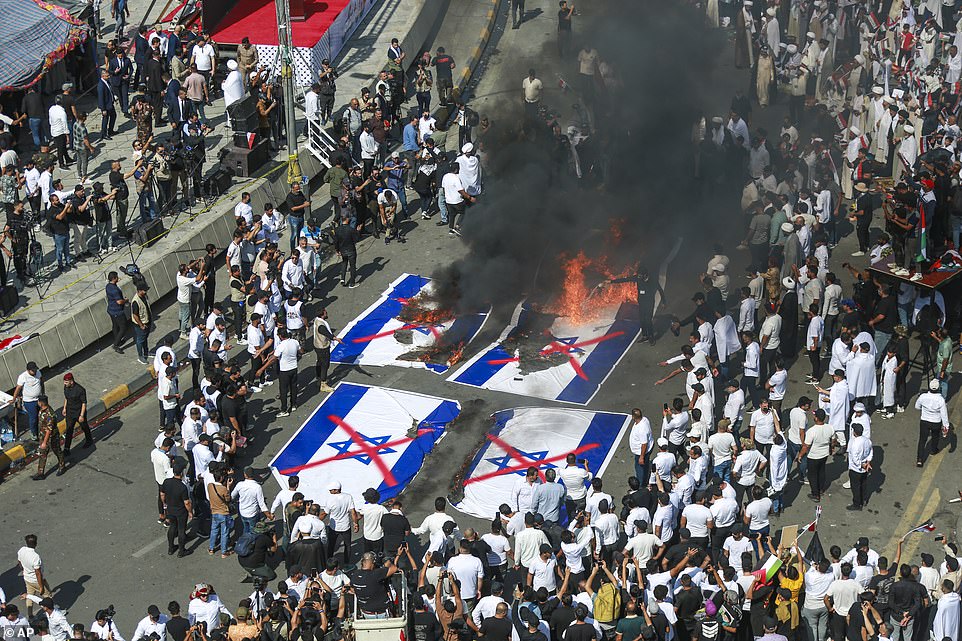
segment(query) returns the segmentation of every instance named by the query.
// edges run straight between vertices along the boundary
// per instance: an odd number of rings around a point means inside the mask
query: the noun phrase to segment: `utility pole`
[[[294,55],[289,0],[275,0],[275,5],[278,27],[278,36],[281,64],[281,77],[283,81],[284,100],[287,136],[288,162],[288,183],[300,182],[301,174],[297,157],[297,134],[295,114],[295,104],[293,56]]]

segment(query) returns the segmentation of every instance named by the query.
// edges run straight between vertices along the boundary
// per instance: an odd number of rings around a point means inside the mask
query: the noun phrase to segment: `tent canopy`
[[[0,0],[0,13],[4,18],[0,23],[0,91],[12,91],[24,89],[38,81],[45,71],[83,41],[87,35],[87,29],[80,21],[70,15],[66,9],[37,0]]]

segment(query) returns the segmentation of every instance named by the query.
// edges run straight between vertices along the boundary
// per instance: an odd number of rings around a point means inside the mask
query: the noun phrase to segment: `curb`
[[[455,90],[461,93],[470,81],[487,47],[489,41],[494,30],[496,22],[501,6],[503,0],[491,0],[491,6],[486,15],[487,23],[480,32],[477,44],[473,50],[471,56],[466,63],[465,67],[462,71]]]
[[[95,400],[89,403],[87,409],[88,421],[92,429],[96,428],[99,422],[115,409],[119,409],[129,399],[153,385],[155,379],[149,369],[141,373],[128,383],[119,385],[108,391]],[[0,478],[26,464],[39,446],[37,441],[14,442],[6,445],[0,455]],[[66,429],[66,423],[62,418],[57,425],[59,432],[64,435]]]

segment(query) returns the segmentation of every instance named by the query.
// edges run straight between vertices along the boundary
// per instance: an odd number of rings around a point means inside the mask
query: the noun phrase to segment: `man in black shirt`
[[[496,606],[495,615],[484,619],[480,627],[481,636],[490,641],[510,641],[512,634],[512,626],[511,621],[507,618],[508,608],[507,603],[500,603]]]
[[[414,636],[414,641],[436,641],[439,635],[437,618],[433,613],[428,611],[424,600],[419,593],[413,598],[414,610],[413,620]]]
[[[167,634],[170,635],[172,641],[185,641],[190,627],[189,620],[180,615],[181,610],[179,605],[176,601],[172,601],[167,605],[170,616],[167,622],[166,627]]]
[[[868,186],[863,182],[858,182],[854,188],[859,194],[856,200],[855,212],[848,219],[856,226],[856,233],[859,244],[859,250],[851,255],[855,256],[863,256],[869,251],[869,228],[871,224],[874,211],[875,201],[875,196],[870,191]]]
[[[453,58],[445,52],[444,47],[438,47],[436,55],[431,62],[431,66],[435,67],[436,83],[438,91],[439,102],[446,105],[449,101],[450,92],[453,87],[452,75],[452,71],[455,67],[455,62]]]
[[[702,598],[700,592],[693,587],[690,575],[684,574],[678,579],[682,589],[674,597],[674,605],[678,619],[676,630],[679,641],[690,641],[695,630],[696,623],[695,614],[702,606]]]
[[[880,614],[873,606],[874,594],[868,590],[860,594],[858,601],[852,604],[847,614],[847,622],[845,637],[847,641],[862,641],[866,638],[872,638],[877,634],[882,637],[880,627],[883,620]]]
[[[564,633],[571,623],[575,621],[574,609],[572,605],[573,601],[572,597],[569,593],[565,593],[561,597],[557,606],[552,613],[549,622],[549,628],[552,639],[562,639]]]
[[[125,175],[121,170],[121,165],[119,161],[114,161],[111,166],[111,170],[108,176],[108,182],[112,190],[115,194],[114,199],[117,214],[116,219],[116,230],[119,235],[125,235],[126,231],[126,220],[128,208],[129,189],[126,183]]]
[[[388,561],[385,567],[375,568],[375,553],[368,552],[362,555],[360,565],[351,575],[352,586],[357,600],[358,608],[367,618],[387,618],[390,601],[387,583],[388,579],[397,572],[397,565]]]
[[[83,448],[90,448],[93,444],[92,434],[86,417],[87,403],[86,391],[84,387],[75,382],[73,374],[69,372],[64,375],[64,402],[63,413],[66,424],[64,440],[64,457],[69,456],[75,426],[79,423],[85,437]]]
[[[351,225],[349,215],[342,213],[340,224],[336,229],[334,235],[334,247],[342,262],[341,269],[341,284],[350,288],[356,288],[356,267],[357,251],[356,244],[360,238],[356,228]],[[348,267],[351,274],[349,282],[347,278]]]
[[[571,19],[575,9],[574,4],[569,7],[566,0],[559,1],[558,22],[558,52],[561,59],[565,58],[567,53],[570,49],[570,43],[572,30]]]
[[[72,263],[69,252],[69,223],[68,218],[69,206],[61,202],[57,194],[50,194],[50,204],[47,215],[49,227],[54,239],[58,270],[62,272],[70,267]]]
[[[899,569],[900,579],[892,585],[890,595],[890,621],[897,627],[893,634],[893,638],[911,639],[915,625],[926,625],[926,622],[919,619],[922,609],[927,606],[928,599],[923,596],[924,590],[919,590],[920,586],[914,578],[910,565],[902,564]]]
[[[267,563],[268,554],[277,552],[277,545],[276,534],[271,525],[264,521],[259,521],[254,527],[252,532],[255,537],[250,553],[244,556],[238,556],[238,562],[248,573],[252,577],[260,577],[270,581],[276,578],[276,574]]]
[[[173,555],[177,548],[174,542],[175,537],[177,537],[180,550],[177,556],[182,557],[187,556],[186,539],[187,522],[192,518],[192,507],[188,489],[182,478],[187,464],[181,460],[175,460],[172,466],[173,477],[165,480],[160,489],[161,500],[165,507],[165,516],[167,521],[168,555]]]
[[[393,499],[385,504],[389,511],[381,517],[381,527],[384,533],[383,539],[385,555],[391,556],[396,555],[401,544],[405,542],[407,537],[411,531],[411,527],[407,518],[402,511],[402,502],[398,499]]]
[[[595,641],[596,635],[594,626],[586,621],[588,614],[588,610],[583,604],[579,604],[574,608],[575,619],[574,623],[570,624],[564,636],[565,641]]]
[[[293,251],[297,246],[300,232],[304,225],[306,216],[310,214],[309,209],[310,202],[301,190],[300,183],[292,183],[291,189],[286,198],[286,204],[289,211],[288,218],[288,223],[290,231],[290,250]]]
[[[43,131],[43,123],[47,116],[46,110],[39,92],[37,86],[31,86],[22,99],[21,108],[21,113],[27,116],[28,122],[34,145],[38,150],[44,138]]]
[[[872,318],[867,322],[874,331],[874,341],[877,348],[876,365],[880,365],[884,357],[886,348],[893,335],[895,326],[899,323],[897,302],[890,285],[881,285],[879,289],[880,297],[876,302]]]

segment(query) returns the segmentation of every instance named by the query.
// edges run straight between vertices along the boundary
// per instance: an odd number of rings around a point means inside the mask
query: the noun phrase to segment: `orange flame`
[[[606,285],[602,284],[603,280],[633,275],[632,269],[624,269],[618,272],[610,266],[608,256],[589,258],[582,250],[577,255],[570,257],[562,255],[561,260],[565,278],[562,291],[554,303],[550,305],[548,311],[566,318],[569,322],[580,324],[597,319],[603,310],[626,301],[636,302],[637,297],[637,289],[633,283],[623,283]],[[587,276],[591,276],[591,281],[599,284],[589,288]]]

